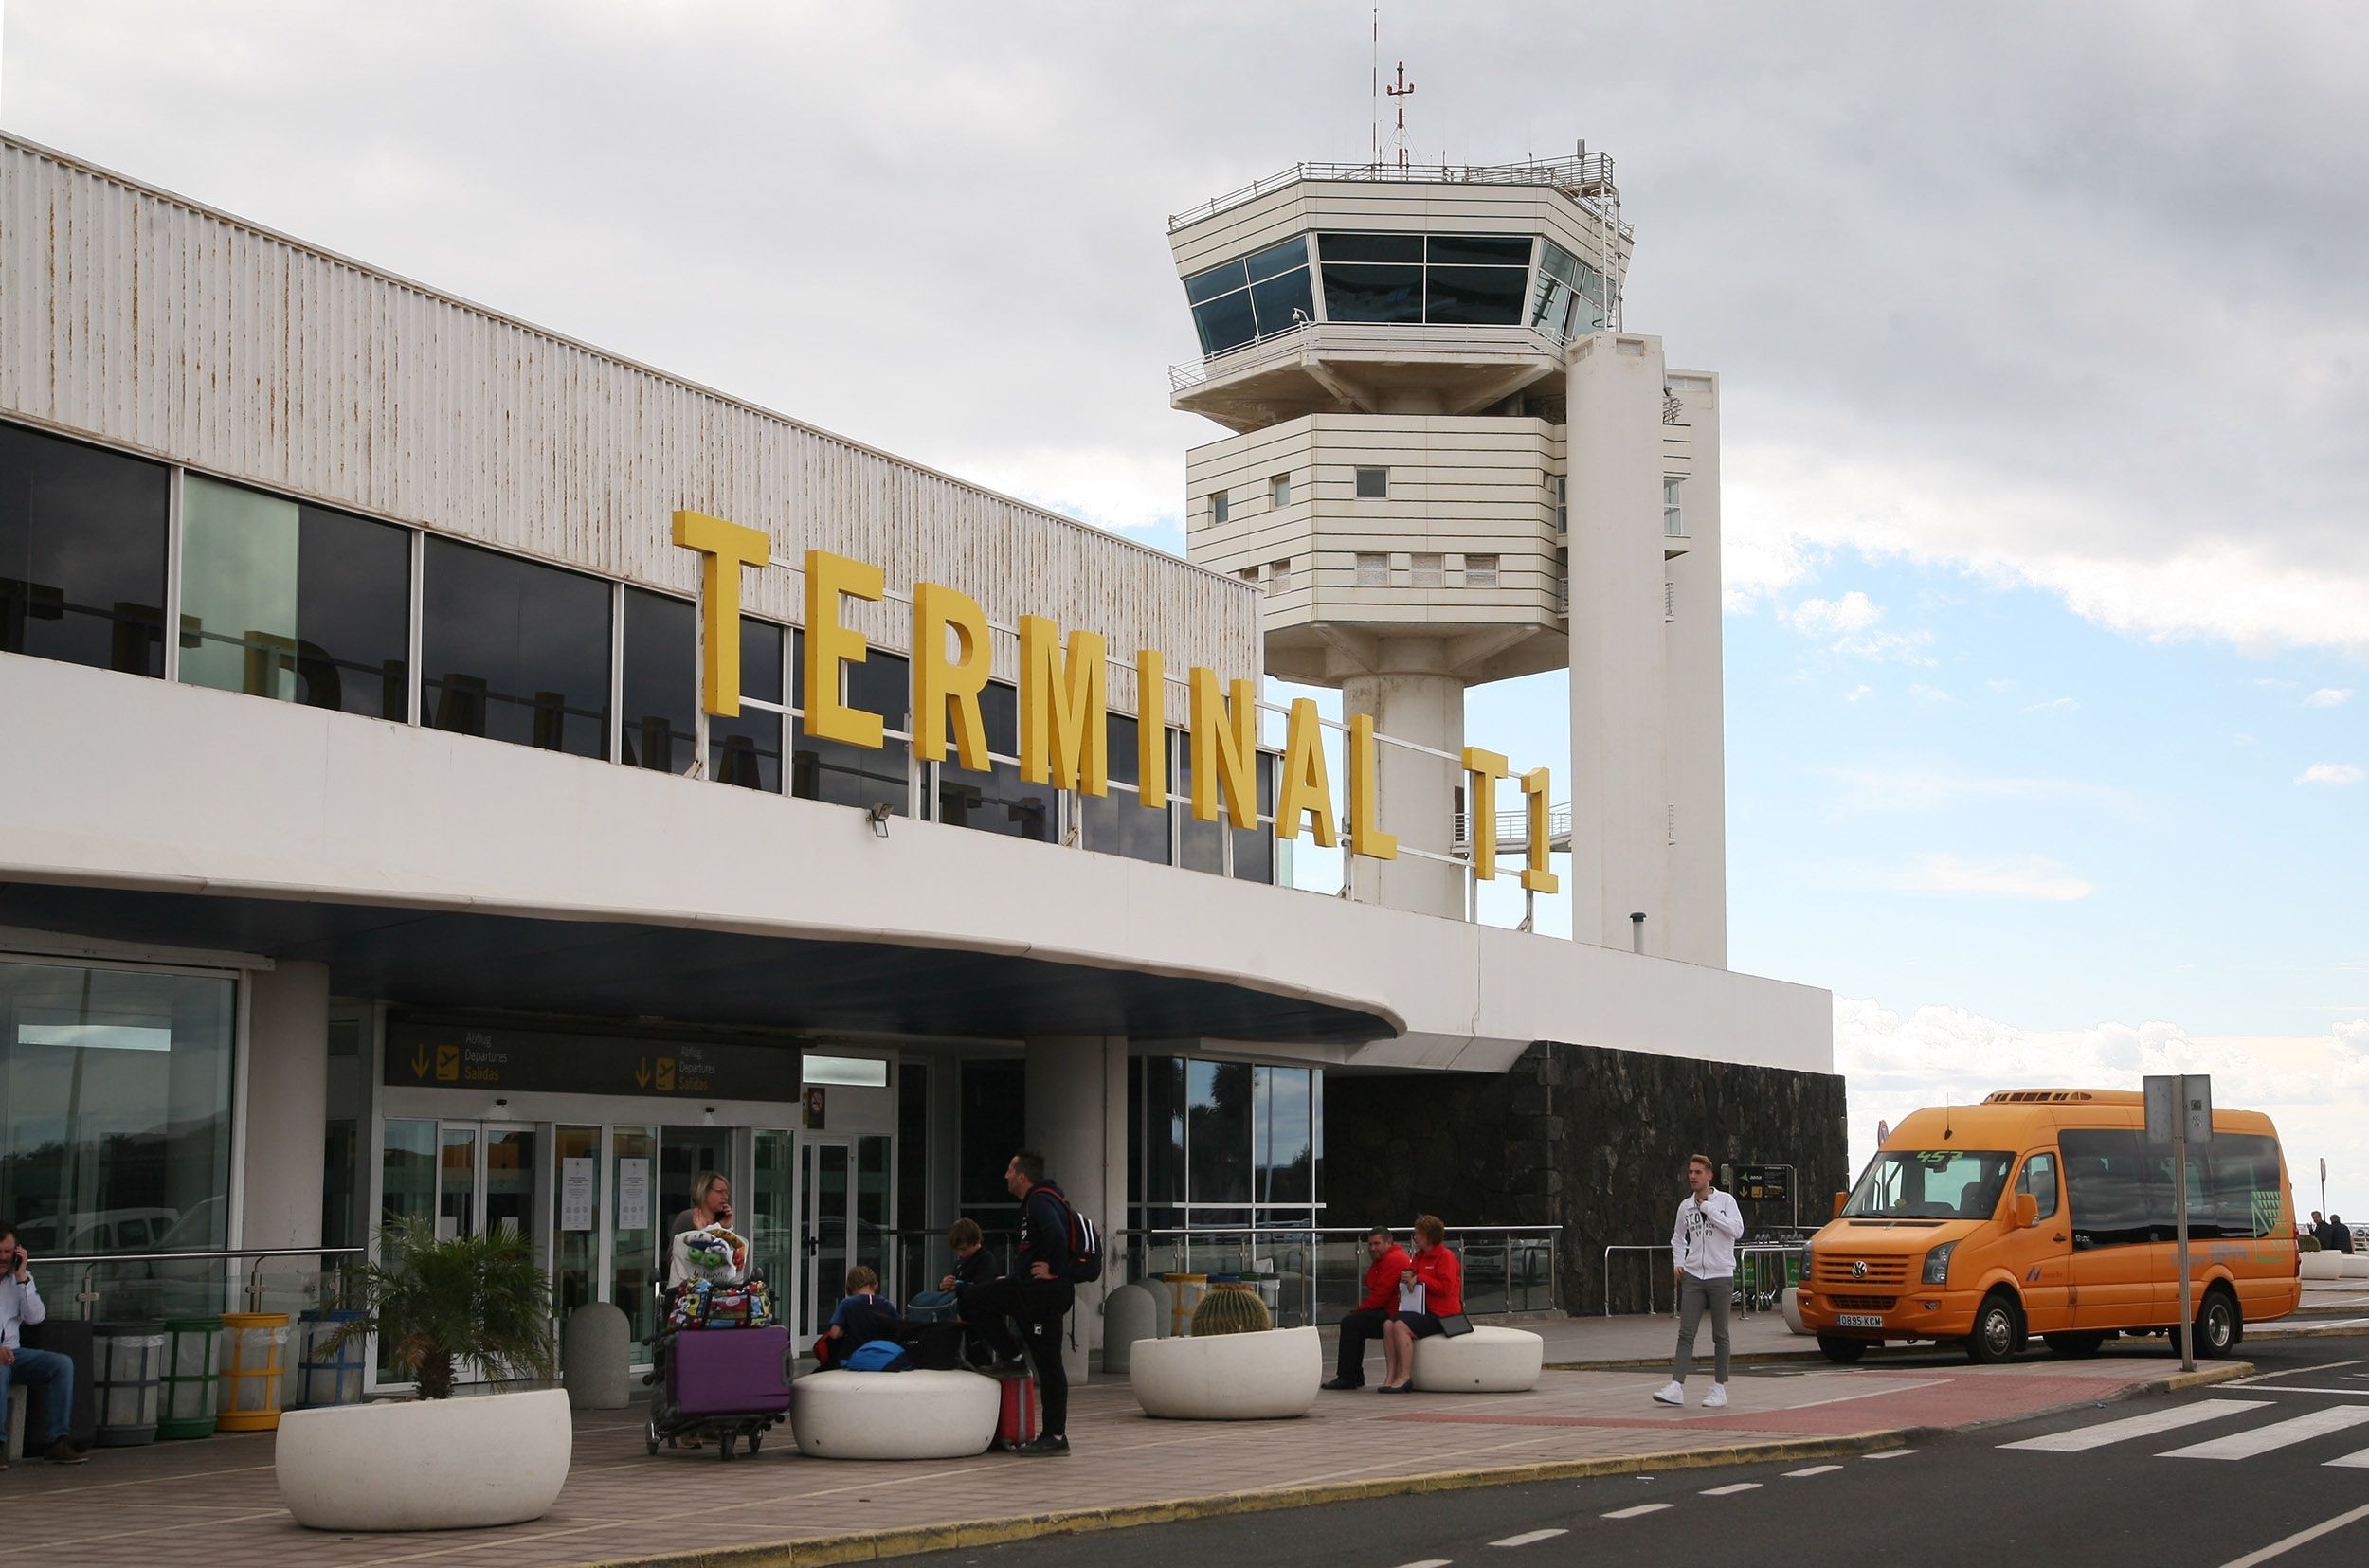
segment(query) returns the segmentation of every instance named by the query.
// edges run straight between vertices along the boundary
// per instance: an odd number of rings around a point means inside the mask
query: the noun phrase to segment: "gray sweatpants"
[[[1733,1287],[1732,1276],[1706,1280],[1688,1272],[1681,1276],[1679,1288],[1679,1325],[1673,1378],[1681,1383],[1690,1376],[1700,1322],[1707,1308],[1711,1320],[1715,1357],[1714,1380],[1722,1385],[1728,1380],[1730,1345],[1729,1311]]]

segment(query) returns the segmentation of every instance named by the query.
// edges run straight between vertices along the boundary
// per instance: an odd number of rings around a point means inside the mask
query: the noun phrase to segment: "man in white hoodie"
[[[1671,1240],[1680,1321],[1673,1379],[1652,1397],[1659,1403],[1682,1406],[1701,1320],[1707,1308],[1711,1318],[1715,1355],[1714,1386],[1701,1402],[1706,1409],[1726,1407],[1730,1348],[1729,1309],[1734,1286],[1735,1244],[1744,1236],[1745,1223],[1733,1196],[1714,1188],[1712,1162],[1704,1154],[1691,1155],[1687,1173],[1691,1194],[1679,1204]]]

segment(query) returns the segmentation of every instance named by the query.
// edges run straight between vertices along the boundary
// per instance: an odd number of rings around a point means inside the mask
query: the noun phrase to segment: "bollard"
[[[1130,1371],[1133,1343],[1157,1338],[1158,1304],[1150,1291],[1139,1284],[1130,1284],[1111,1291],[1104,1305],[1103,1371],[1116,1375]]]
[[[577,1308],[567,1320],[562,1329],[561,1349],[562,1379],[571,1409],[619,1409],[629,1403],[629,1328],[625,1313],[614,1304],[593,1303]]]

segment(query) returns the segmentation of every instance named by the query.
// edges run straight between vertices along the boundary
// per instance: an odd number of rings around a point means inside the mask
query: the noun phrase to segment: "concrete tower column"
[[[311,1247],[320,1243],[328,1078],[329,970],[323,964],[298,962],[253,973],[245,982],[250,986],[244,1119],[246,1138],[240,1246],[266,1248]]]
[[[1074,1383],[1083,1383],[1091,1351],[1101,1343],[1103,1297],[1125,1279],[1117,1263],[1115,1232],[1125,1226],[1129,1147],[1127,1119],[1127,1042],[1124,1036],[1034,1036],[1025,1043],[1024,1080],[1026,1141],[1046,1155],[1048,1177],[1058,1182],[1071,1204],[1105,1234],[1105,1274],[1101,1282],[1077,1287],[1076,1310],[1064,1344],[1064,1361]]]
[[[1378,732],[1460,756],[1464,742],[1464,678],[1438,671],[1445,662],[1446,647],[1437,640],[1391,639],[1381,643],[1383,668],[1375,673],[1347,676],[1342,683],[1344,712],[1369,714]],[[1402,846],[1443,854],[1453,850],[1456,789],[1462,780],[1459,765],[1385,744],[1378,745],[1378,792],[1383,827],[1397,836]],[[1404,855],[1392,861],[1350,857],[1354,897],[1384,907],[1460,919],[1465,911],[1465,874],[1456,867]]]

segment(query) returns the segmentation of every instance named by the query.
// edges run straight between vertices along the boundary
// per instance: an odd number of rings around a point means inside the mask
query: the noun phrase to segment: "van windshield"
[[[1948,1149],[1884,1152],[1877,1155],[1863,1175],[1843,1210],[1845,1217],[1989,1218],[1994,1213],[2015,1157],[2007,1152]]]

